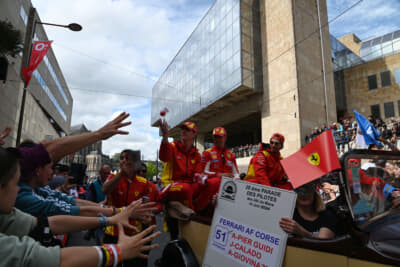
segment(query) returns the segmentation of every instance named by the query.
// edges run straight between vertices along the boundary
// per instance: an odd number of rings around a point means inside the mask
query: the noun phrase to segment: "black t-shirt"
[[[306,220],[302,217],[300,215],[297,210],[296,208],[295,210],[293,218],[293,219],[308,231],[314,234],[318,234],[321,228],[325,227],[336,233],[337,218],[336,217],[334,213],[329,210],[325,210],[320,212],[318,218],[313,221]]]

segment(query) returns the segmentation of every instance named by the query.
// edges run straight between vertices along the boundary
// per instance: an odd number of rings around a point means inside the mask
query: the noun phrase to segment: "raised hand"
[[[148,258],[148,255],[143,254],[144,251],[149,251],[159,246],[158,244],[146,245],[156,238],[161,232],[152,233],[154,234],[148,235],[155,229],[155,225],[150,227],[149,227],[140,233],[135,235],[136,236],[129,237],[125,235],[123,228],[121,224],[119,224],[119,235],[118,244],[121,249],[123,259],[142,258]]]
[[[124,127],[131,124],[131,122],[124,122],[125,119],[129,117],[128,113],[123,112],[114,119],[108,123],[98,130],[96,131],[100,136],[101,139],[104,140],[109,138],[117,134],[125,135],[129,134],[129,132],[120,130],[120,128]]]

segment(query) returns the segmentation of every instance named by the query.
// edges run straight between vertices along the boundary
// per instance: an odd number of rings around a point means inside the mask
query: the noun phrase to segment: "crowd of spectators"
[[[333,134],[337,149],[339,155],[352,149],[357,149],[366,148],[356,142],[357,134],[361,134],[360,130],[357,127],[357,122],[353,121],[352,123],[350,119],[345,119],[331,125],[330,129],[332,129]],[[376,119],[371,115],[367,118],[381,134],[382,138],[388,142],[386,143],[392,144],[398,148],[400,148],[400,118],[391,118],[386,122],[380,118]],[[319,128],[315,128],[305,139],[306,143],[310,142],[315,138],[328,129],[325,124],[324,126]],[[384,150],[389,150],[389,145],[388,144],[384,145]]]
[[[332,124],[329,128],[325,125],[313,129],[312,132],[305,137],[306,145],[328,129],[332,129],[338,153],[340,155],[352,149],[360,149],[366,147],[362,147],[356,143],[357,131],[357,122],[349,119],[344,119]],[[392,118],[386,122],[380,118],[376,119],[371,115],[367,118],[381,134],[382,138],[386,140],[400,149],[400,117],[396,119]],[[235,154],[236,158],[251,157],[255,155],[259,149],[260,143],[256,144],[249,144],[237,146],[229,149]],[[384,145],[384,149],[389,150],[388,145]]]
[[[255,155],[258,151],[260,146],[260,143],[256,144],[248,144],[235,147],[234,147],[230,150],[235,154],[236,158],[246,157],[250,157]]]

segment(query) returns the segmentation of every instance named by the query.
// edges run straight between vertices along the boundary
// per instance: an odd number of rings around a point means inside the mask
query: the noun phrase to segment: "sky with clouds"
[[[103,152],[111,155],[125,148],[140,149],[146,159],[155,159],[160,140],[157,129],[150,127],[151,88],[215,0],[59,0],[32,0],[42,21],[63,24],[79,22],[84,28],[81,32],[73,32],[54,27],[45,27],[50,40],[54,40],[53,48],[74,99],[72,125],[83,123],[91,130],[97,129],[119,112],[126,111],[131,114],[132,125],[128,127],[131,135],[114,137],[103,143]],[[400,29],[400,0],[365,0],[330,24],[330,33],[337,37],[350,33],[355,33],[363,40]],[[331,20],[359,0],[327,0],[329,19]]]

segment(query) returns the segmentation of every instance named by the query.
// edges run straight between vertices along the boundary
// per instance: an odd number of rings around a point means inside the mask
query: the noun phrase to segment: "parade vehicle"
[[[338,233],[335,239],[327,240],[304,238],[289,236],[282,266],[287,267],[331,266],[358,267],[400,266],[400,209],[392,206],[398,200],[390,195],[395,189],[400,187],[400,181],[399,172],[395,175],[387,171],[385,164],[400,164],[400,152],[396,152],[369,150],[353,150],[341,156],[341,169],[332,173],[337,179],[340,191],[334,205],[328,204],[327,207],[335,211],[339,220]],[[159,262],[159,266],[202,266],[210,230],[211,221],[210,217],[195,216],[190,222],[180,222],[180,239],[171,241],[163,251],[163,256]]]

